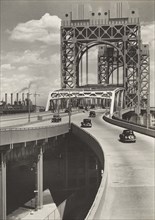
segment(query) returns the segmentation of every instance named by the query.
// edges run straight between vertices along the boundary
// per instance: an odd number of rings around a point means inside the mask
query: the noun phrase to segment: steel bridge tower
[[[123,4],[119,1],[116,5],[116,16],[112,17],[110,10],[103,13],[99,12],[87,12],[86,16],[84,4],[79,6],[77,16],[71,12],[65,15],[61,25],[61,85],[62,89],[67,88],[76,88],[80,86],[79,80],[80,76],[79,69],[79,64],[82,59],[82,56],[92,47],[99,45],[98,60],[98,84],[108,85],[112,85],[116,84],[118,87],[123,86],[125,89],[125,105],[127,108],[132,107],[139,114],[141,108],[146,108],[149,104],[150,97],[149,90],[150,83],[149,68],[149,49],[148,45],[144,45],[142,44],[139,18],[136,10],[129,10],[128,13],[124,14]]]

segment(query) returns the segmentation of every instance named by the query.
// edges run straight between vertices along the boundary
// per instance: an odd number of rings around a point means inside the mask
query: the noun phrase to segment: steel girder
[[[99,47],[98,56],[98,84],[105,84],[115,85],[117,84],[118,86],[122,85],[122,84],[119,79],[119,67],[122,67],[123,65],[123,61],[122,57],[117,50],[113,50],[116,48],[104,46],[105,50],[104,52],[101,48],[103,47]],[[117,70],[116,83],[112,82],[115,81],[112,79],[116,76],[114,76],[114,71]],[[109,51],[108,53],[108,50],[111,50],[111,52]],[[117,45],[119,44],[115,45],[119,48]]]
[[[80,58],[82,51],[80,48],[84,48],[94,42],[99,45],[104,44],[106,41],[118,48],[118,54],[122,57],[123,63],[123,81],[125,89],[126,107],[132,106],[140,108],[140,51],[141,47],[140,42],[141,39],[140,34],[140,25],[138,19],[135,21],[128,23],[128,19],[115,22],[110,18],[108,24],[102,24],[102,22],[97,23],[94,25],[90,24],[88,20],[84,20],[80,23],[76,24],[76,20],[73,25],[71,20],[70,26],[61,25],[61,55],[62,65],[61,69],[62,73],[62,88],[75,88],[79,86],[79,70],[78,66]],[[103,83],[109,76],[109,74],[107,78],[107,73],[97,77],[102,80],[99,82]],[[110,75],[113,71],[112,68]],[[106,67],[104,71],[106,72]]]
[[[145,107],[150,106],[150,75],[150,60],[149,49],[149,45],[145,45],[147,44],[143,45],[142,45],[141,62],[141,67],[140,84],[140,97],[141,103],[140,103],[142,108],[147,108]]]

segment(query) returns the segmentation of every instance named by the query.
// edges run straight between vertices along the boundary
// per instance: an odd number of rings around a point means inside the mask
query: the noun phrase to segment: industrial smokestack
[[[18,105],[18,101],[19,95],[17,92],[16,96],[16,100]]]
[[[23,92],[22,94],[22,101],[23,105],[25,105],[24,94]]]
[[[13,105],[13,93],[11,93],[11,105]]]
[[[5,93],[5,102],[7,105],[7,93]]]
[[[22,93],[22,100],[24,103],[24,93]]]
[[[27,100],[26,104],[28,107],[29,101],[29,93],[27,93]]]

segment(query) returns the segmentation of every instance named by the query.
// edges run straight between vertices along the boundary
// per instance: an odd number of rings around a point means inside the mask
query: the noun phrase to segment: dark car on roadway
[[[92,127],[91,119],[83,119],[83,121],[81,123],[81,127]]]
[[[93,104],[91,104],[90,109],[94,109],[95,107],[95,105]]]
[[[90,117],[96,117],[96,112],[94,111],[90,111],[89,116]]]
[[[52,119],[51,122],[60,122],[61,120],[61,118],[59,114],[54,114]]]
[[[126,129],[128,130],[123,130],[123,132],[119,135],[120,139],[120,141],[125,142],[136,142],[136,137],[133,131],[131,130],[130,130]]]
[[[68,108],[66,110],[65,108],[65,113],[73,112],[72,111],[72,110]]]

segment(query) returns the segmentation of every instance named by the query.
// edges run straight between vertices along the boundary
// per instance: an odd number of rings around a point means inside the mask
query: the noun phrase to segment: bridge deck
[[[101,202],[95,215],[94,219],[99,219],[103,220],[112,219],[122,220],[129,219],[138,220],[142,219],[145,220],[149,220],[154,219],[154,154],[154,138],[149,137],[138,133],[135,133],[137,137],[137,143],[122,143],[118,140],[119,135],[122,131],[122,128],[117,127],[107,123],[102,120],[100,116],[92,120],[94,125],[89,131],[100,143],[108,161],[108,187],[106,196],[105,205]],[[79,121],[77,118],[74,122],[79,126]]]
[[[123,143],[119,142],[118,137],[122,130],[122,128],[109,124],[103,121],[99,112],[96,118],[93,118],[92,121],[93,125],[91,129],[85,129],[89,132],[98,140],[101,145],[106,157],[108,161],[108,185],[105,202],[101,201],[94,218],[95,219],[107,220],[108,219],[123,220],[127,219],[138,220],[149,220],[154,219],[154,151],[154,138],[149,137],[138,133],[136,133],[137,139],[137,143]],[[88,116],[88,112],[84,113],[78,114],[72,116],[72,121],[79,126],[82,119]],[[44,122],[39,122],[47,125],[51,124],[50,120]],[[68,120],[68,117],[64,117],[63,122]],[[28,126],[34,126],[33,124]]]

